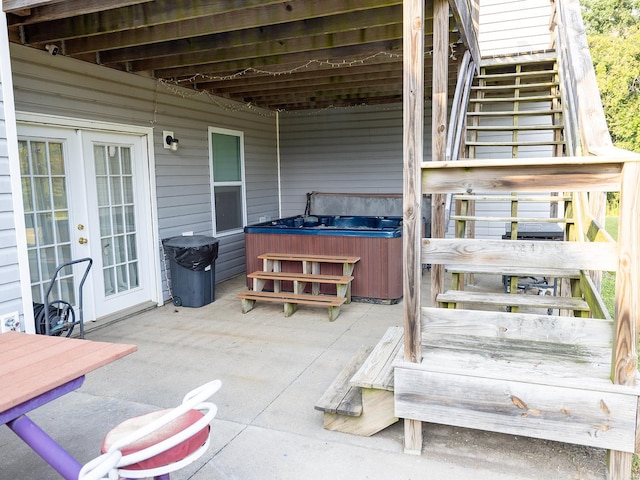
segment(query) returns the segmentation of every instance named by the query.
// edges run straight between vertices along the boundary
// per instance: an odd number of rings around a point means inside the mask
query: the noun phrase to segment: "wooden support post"
[[[421,289],[421,257],[420,253],[421,227],[421,165],[423,157],[424,108],[424,0],[404,0],[403,17],[403,186],[403,246],[405,257],[403,274],[404,316],[404,329],[405,333],[404,354],[405,360],[416,363],[421,361],[420,293]],[[405,424],[405,452],[420,455],[422,448],[421,421],[406,419]]]
[[[448,32],[449,2],[442,0],[435,0],[433,4],[433,66],[432,113],[432,161],[444,161],[446,157],[448,86],[448,76],[449,36]],[[432,197],[432,224],[431,237],[436,238],[444,238],[445,232],[445,213],[444,209],[445,195],[435,193]],[[432,305],[437,305],[435,298],[444,290],[444,269],[442,265],[433,265],[431,273],[431,293]]]
[[[631,161],[624,164],[622,175],[622,182],[620,194],[620,207],[618,240],[619,262],[616,278],[616,286],[615,299],[616,303],[614,355],[612,365],[612,379],[615,384],[634,385],[638,376],[637,345],[638,323],[640,319],[640,300],[638,296],[640,289],[640,246],[637,241],[640,236],[640,220],[637,215],[640,208],[640,195],[637,190],[640,179],[640,162]],[[609,478],[613,480],[630,480],[632,453],[609,450],[608,455]]]

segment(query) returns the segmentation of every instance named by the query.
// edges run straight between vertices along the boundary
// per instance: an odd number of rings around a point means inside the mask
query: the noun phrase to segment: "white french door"
[[[82,293],[83,297],[85,320],[98,319],[154,300],[157,281],[153,260],[154,250],[152,237],[147,144],[145,136],[120,133],[89,131],[59,127],[21,124],[19,128],[19,146],[24,206],[33,301],[42,303],[56,266],[89,256],[94,262]],[[79,293],[78,289],[85,263],[60,270],[56,286],[48,300],[62,299],[76,305]]]

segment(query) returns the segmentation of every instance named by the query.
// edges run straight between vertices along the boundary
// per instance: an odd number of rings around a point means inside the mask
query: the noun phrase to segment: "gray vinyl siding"
[[[247,108],[227,101],[157,84],[154,80],[77,61],[61,56],[52,57],[43,52],[12,45],[16,110],[137,126],[154,127],[155,173],[159,235],[161,239],[192,231],[196,234],[212,235],[212,219],[208,139],[208,126],[244,131],[244,138],[247,221],[254,224],[262,215],[277,216],[278,205],[275,116],[270,112]],[[219,237],[219,256],[216,262],[216,280],[220,281],[245,272],[244,237],[240,234]],[[162,130],[171,130],[180,142],[180,149],[174,153],[163,148]]]
[[[549,20],[550,20],[551,6],[549,0],[480,0],[479,42],[482,56],[486,56],[537,51],[550,48]]]
[[[402,104],[380,107],[361,107],[345,109],[340,108],[311,112],[281,114],[281,150],[283,205],[283,216],[303,214],[306,203],[306,194],[313,191],[333,193],[403,193],[403,133]],[[431,118],[430,104],[425,104],[424,160],[431,160]]]
[[[0,77],[0,314],[17,311],[22,313],[22,306],[19,270],[17,259],[17,248],[10,174],[5,116],[5,106],[2,87],[2,80]]]

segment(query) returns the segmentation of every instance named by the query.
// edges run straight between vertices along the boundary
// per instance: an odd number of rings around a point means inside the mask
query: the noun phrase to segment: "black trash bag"
[[[217,259],[219,242],[216,238],[202,235],[196,235],[192,236],[177,236],[163,240],[163,246],[168,257],[184,268],[194,271],[203,271]]]

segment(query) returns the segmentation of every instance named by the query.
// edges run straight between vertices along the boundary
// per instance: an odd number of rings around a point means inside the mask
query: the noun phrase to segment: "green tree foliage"
[[[583,0],[583,16],[587,30],[589,44],[599,87],[611,135],[615,145],[633,151],[640,152],[640,0]]]
[[[630,28],[637,27],[639,19],[640,5],[640,0],[581,0],[583,19],[589,34],[610,34],[624,36],[626,30]]]

